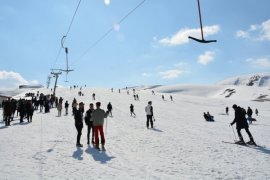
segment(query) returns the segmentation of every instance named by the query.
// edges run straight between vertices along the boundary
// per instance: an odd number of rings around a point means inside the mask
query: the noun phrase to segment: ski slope
[[[89,107],[90,102],[100,101],[102,108],[106,109],[108,102],[112,102],[113,110],[113,117],[109,117],[104,126],[107,152],[100,152],[86,144],[86,126],[84,125],[81,141],[83,148],[75,147],[77,133],[74,125],[74,121],[70,107],[68,116],[57,117],[57,111],[54,107],[49,114],[35,112],[32,123],[20,124],[17,116],[7,129],[0,120],[0,135],[1,139],[0,150],[0,179],[130,179],[164,179],[168,180],[181,179],[270,179],[270,102],[251,101],[250,90],[254,94],[269,93],[268,88],[245,89],[241,88],[241,96],[237,96],[237,92],[229,98],[225,98],[222,94],[227,86],[214,88],[205,86],[199,95],[196,86],[185,87],[189,94],[182,94],[178,86],[171,87],[159,87],[145,90],[141,89],[137,91],[140,101],[134,101],[132,94],[128,95],[124,89],[120,93],[100,88],[86,88],[82,90],[85,96],[78,96],[78,89],[57,88],[57,96],[64,98],[64,102],[68,99],[70,106],[74,96],[77,100],[85,103],[85,110]],[[257,107],[259,111],[258,121],[249,126],[257,144],[265,147],[255,148],[222,143],[222,141],[234,141],[234,135],[229,123],[235,118],[231,106],[235,103],[244,107],[250,106],[254,111]],[[154,129],[147,129],[144,108],[150,99],[153,103],[155,118]],[[201,115],[208,111],[214,116],[215,122],[206,122]],[[137,118],[130,117],[129,107],[132,102]],[[51,94],[48,89],[37,89],[46,94]],[[229,115],[225,115],[225,106],[230,108]],[[96,93],[96,101],[92,101],[92,93]],[[242,129],[244,140],[249,140],[246,134]],[[169,101],[169,95],[173,96],[174,101]],[[165,94],[165,102],[161,98],[161,94]],[[152,95],[152,90],[156,91],[156,95]]]

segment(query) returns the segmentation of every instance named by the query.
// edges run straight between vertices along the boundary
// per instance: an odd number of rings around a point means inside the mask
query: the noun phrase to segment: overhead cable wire
[[[74,20],[80,5],[81,1],[82,0],[79,0],[78,4],[77,5],[76,9],[73,15],[67,31],[65,35],[63,36],[67,37],[67,36],[69,33]],[[52,69],[54,68],[59,57],[62,49],[63,48],[62,46],[64,43],[66,39],[66,38],[64,38],[61,45],[59,49],[55,60],[53,64]]]
[[[79,56],[80,57],[76,60],[78,61],[80,60],[91,50],[108,35],[113,31],[114,27],[113,26],[111,27],[101,36],[93,43],[92,44],[85,52],[84,50],[84,53],[81,54],[83,55]],[[119,25],[126,19],[137,9],[142,5],[144,4],[146,0],[143,0],[137,5],[123,17],[119,20],[117,24],[119,24]]]

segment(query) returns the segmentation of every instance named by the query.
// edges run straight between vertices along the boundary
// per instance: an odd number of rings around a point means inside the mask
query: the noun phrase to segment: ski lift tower
[[[47,81],[47,90],[49,88],[50,82],[50,81],[52,77],[49,75]]]
[[[59,75],[63,73],[61,71],[57,72],[53,72],[54,69],[53,68],[51,74],[52,74],[54,78],[55,76],[55,83],[54,87],[53,96],[55,96],[55,93],[58,79]]]

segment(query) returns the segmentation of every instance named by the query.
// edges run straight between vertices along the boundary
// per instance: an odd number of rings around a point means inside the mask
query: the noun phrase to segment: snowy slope
[[[270,73],[256,73],[258,74],[248,75],[244,75],[236,77],[232,77],[221,81],[216,84],[218,85],[235,85],[240,86],[238,85],[245,86],[249,86],[266,87],[270,88]]]
[[[156,95],[151,95],[151,89],[137,91],[141,101],[134,101],[131,95],[127,95],[124,91],[111,93],[109,89],[93,88],[87,88],[82,90],[85,96],[79,98],[78,91],[67,88],[57,88],[57,94],[70,102],[75,96],[78,101],[83,101],[86,105],[92,102],[92,93],[95,92],[97,100],[101,102],[104,109],[109,101],[113,106],[113,118],[108,118],[105,127],[107,152],[98,152],[93,147],[86,144],[86,130],[84,126],[82,138],[83,148],[75,148],[76,132],[72,115],[58,117],[55,107],[49,114],[35,112],[32,123],[19,124],[17,117],[7,129],[1,121],[0,126],[0,135],[1,139],[0,152],[0,177],[7,179],[131,179],[237,179],[270,179],[270,102],[249,101],[250,91],[257,93],[264,89],[253,89],[248,91],[244,89],[238,89],[244,98],[221,98],[216,95],[222,93],[225,87],[209,87],[205,86],[201,92],[194,87],[186,88],[190,93],[186,95],[179,93],[179,87],[157,87],[160,91],[169,92],[173,95],[174,101],[170,101],[166,93],[164,102],[161,98],[161,94],[156,91]],[[229,124],[233,119],[233,113],[231,107],[235,103],[244,107],[259,108],[258,121],[249,127],[257,143],[266,147],[254,148],[222,143],[221,141],[234,141],[233,132]],[[154,129],[147,130],[145,126],[145,115],[144,108],[149,100],[153,101],[154,112],[156,120]],[[216,122],[205,122],[201,114],[206,111],[210,111],[215,117]],[[130,117],[129,110],[130,103],[134,104],[137,118]],[[227,105],[231,108],[228,116],[223,114]],[[38,89],[44,93],[51,93],[46,89]],[[244,140],[248,140],[247,135],[243,132]]]

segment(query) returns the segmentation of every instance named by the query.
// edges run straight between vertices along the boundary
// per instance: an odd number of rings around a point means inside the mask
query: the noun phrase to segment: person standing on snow
[[[77,141],[76,146],[78,147],[82,147],[84,146],[80,143],[81,133],[82,135],[83,123],[83,117],[84,109],[84,105],[81,101],[79,104],[79,109],[75,108],[74,111],[75,126],[77,130],[78,134],[77,135]]]
[[[109,103],[107,106],[107,109],[110,115],[111,118],[112,116],[112,106],[110,102]]]
[[[68,114],[68,110],[69,104],[67,100],[65,103],[66,114],[65,112],[66,116]]]
[[[86,111],[85,118],[85,122],[87,126],[87,144],[89,144],[89,138],[91,130],[92,130],[92,144],[94,144],[94,133],[93,122],[91,118],[92,117],[92,113],[94,110],[94,105],[91,103],[90,102],[89,108],[90,109]]]
[[[253,112],[251,108],[249,107],[248,106],[247,113],[248,118],[247,118],[249,122],[249,124],[252,124],[252,116]]]
[[[149,101],[147,106],[145,107],[146,117],[147,115],[146,127],[149,128],[149,122],[150,120],[151,128],[153,128],[153,112],[152,101]]]
[[[240,106],[237,106],[235,103],[232,107],[235,111],[235,117],[233,121],[230,125],[232,126],[235,122],[236,123],[236,127],[237,131],[240,141],[236,142],[238,144],[245,144],[244,140],[243,139],[242,135],[240,131],[242,130],[240,129],[245,129],[245,130],[249,136],[250,140],[251,141],[247,142],[247,144],[256,145],[256,143],[255,143],[251,133],[250,133],[248,124],[245,117],[245,114]]]
[[[58,113],[58,117],[61,117],[62,106],[62,102],[59,102],[57,106]]]
[[[92,116],[91,119],[93,122],[94,129],[95,135],[94,133],[95,141],[95,148],[99,150],[100,150],[99,145],[99,133],[101,137],[102,150],[105,150],[105,138],[103,129],[104,119],[105,117],[106,119],[110,111],[105,112],[104,110],[100,108],[101,104],[102,103],[98,102],[96,104],[96,109],[92,112]]]
[[[134,112],[134,105],[132,103],[130,106],[130,111],[132,117],[133,114],[135,118],[136,116],[136,114]]]

